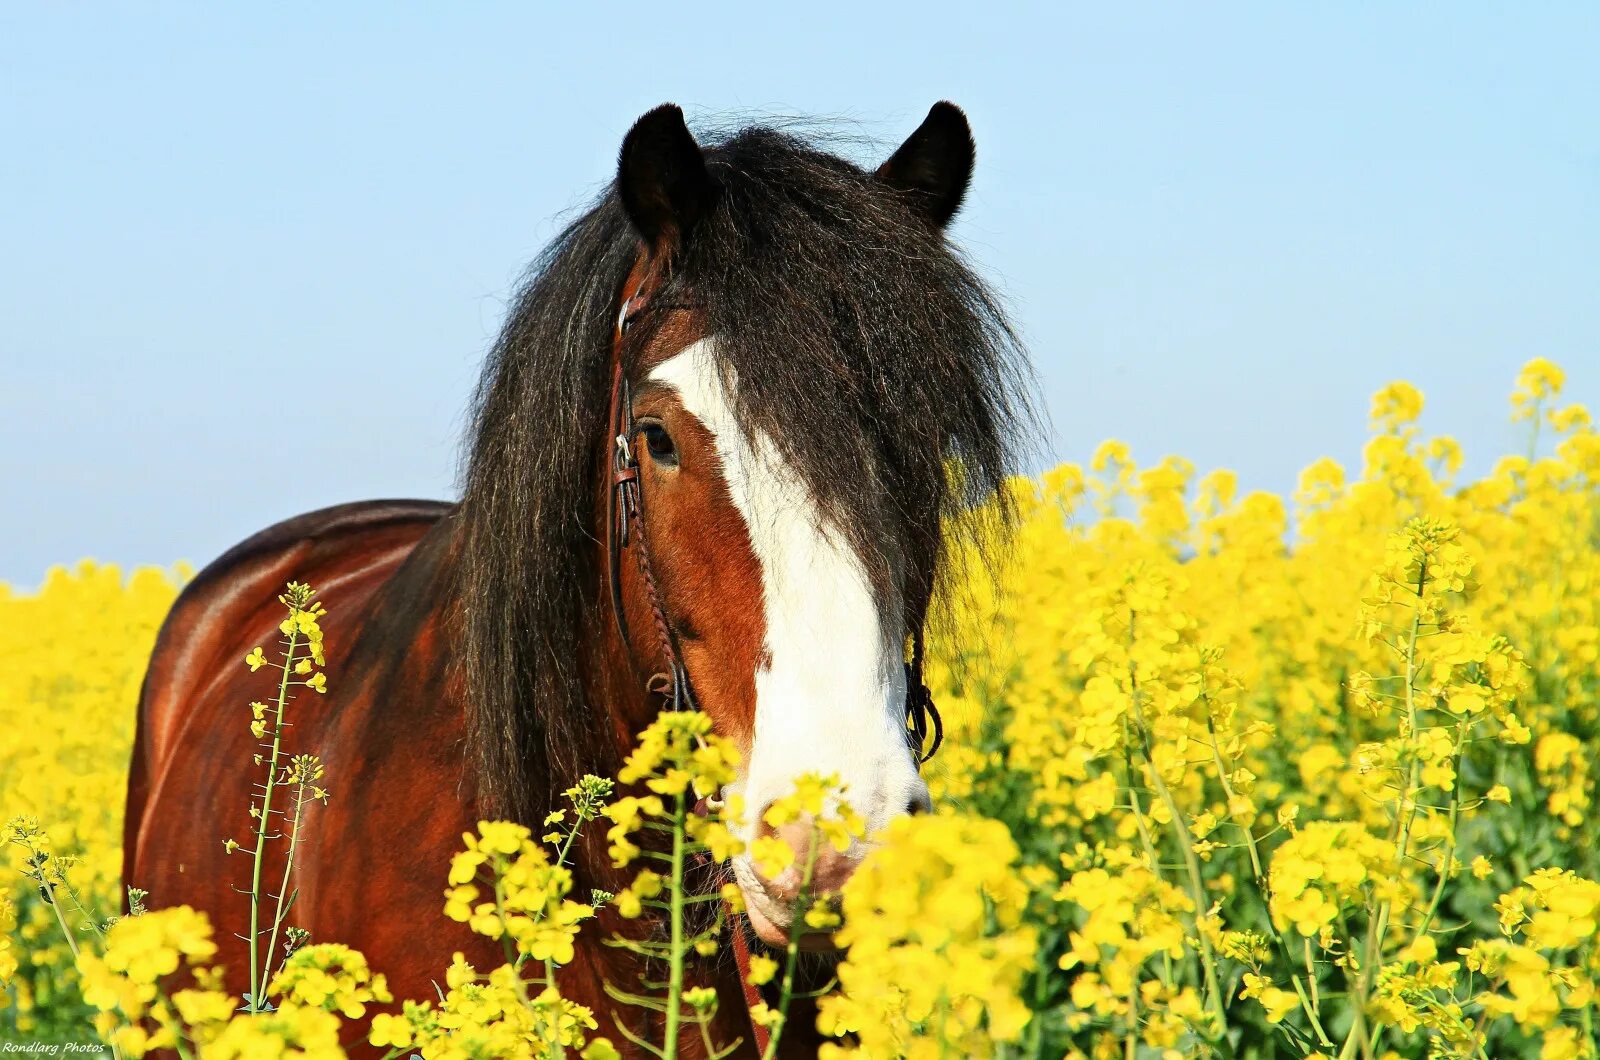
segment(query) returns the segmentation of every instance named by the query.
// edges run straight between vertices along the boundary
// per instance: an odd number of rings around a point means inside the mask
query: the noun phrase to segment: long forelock
[[[976,525],[963,516],[985,500],[1007,498],[1001,484],[1019,463],[1018,442],[1033,426],[1021,348],[997,301],[936,229],[914,213],[901,195],[865,171],[780,132],[761,129],[742,133],[707,155],[711,169],[726,188],[720,202],[698,229],[677,279],[702,306],[725,372],[738,379],[734,392],[742,424],[772,439],[835,527],[848,536],[875,579],[888,579],[893,561],[904,561],[913,597],[932,588],[915,582],[933,572],[950,535]],[[968,551],[985,549],[994,536],[969,534]]]

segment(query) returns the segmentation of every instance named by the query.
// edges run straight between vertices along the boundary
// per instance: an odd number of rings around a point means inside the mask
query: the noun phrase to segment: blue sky
[[[1008,5],[927,3],[901,9],[869,4],[747,5],[340,5],[324,7],[6,5],[0,15],[0,580],[32,585],[55,561],[204,562],[261,525],[312,507],[371,496],[452,496],[463,408],[518,274],[566,216],[610,179],[620,138],[637,114],[667,99],[704,118],[770,113],[830,116],[893,147],[940,97],[967,108],[979,146],[978,175],[953,234],[1008,298],[1035,357],[1052,426],[1050,457],[1083,460],[1104,437],[1124,438],[1142,460],[1179,452],[1205,467],[1234,467],[1247,488],[1289,489],[1299,468],[1322,454],[1354,462],[1372,389],[1408,377],[1429,396],[1428,427],[1458,435],[1475,470],[1514,442],[1504,400],[1520,363],[1541,354],[1567,367],[1571,397],[1600,405],[1600,8],[1593,5]]]

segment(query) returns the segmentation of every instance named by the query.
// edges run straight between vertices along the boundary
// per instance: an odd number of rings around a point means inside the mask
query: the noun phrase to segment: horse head
[[[928,806],[917,723],[926,713],[920,670],[922,635],[949,541],[976,503],[1002,493],[1024,404],[1016,342],[992,298],[944,239],[970,181],[975,151],[964,114],[943,102],[880,167],[864,170],[785,131],[755,127],[702,148],[671,104],[646,113],[624,138],[614,189],[566,233],[512,315],[478,406],[479,432],[463,510],[468,532],[469,673],[492,702],[520,672],[569,666],[550,608],[543,616],[515,609],[516,585],[577,571],[576,607],[592,602],[608,613],[605,687],[649,685],[706,711],[744,755],[735,793],[747,806],[748,842],[769,831],[761,812],[806,773],[835,777],[871,832]],[[798,866],[766,879],[746,857],[732,864],[757,933],[771,943],[786,938],[801,883]],[[562,710],[537,678],[519,694],[551,704],[543,732],[491,711],[478,739],[541,752],[548,761],[584,757],[557,729]],[[814,851],[813,888],[837,891],[866,854],[868,843]],[[554,445],[571,445],[581,431],[585,443],[558,490],[506,477],[505,464],[553,477]],[[533,556],[505,546],[506,534],[523,532],[566,542]],[[803,820],[778,830],[806,864],[812,827]],[[577,506],[575,481],[594,516],[553,528],[554,513]],[[519,765],[491,751],[483,766],[490,784]],[[533,648],[506,639],[530,628],[547,633]]]
[[[799,466],[786,422],[752,414],[739,356],[723,353],[717,323],[697,289],[697,242],[727,191],[674,106],[665,105],[640,118],[622,145],[616,188],[642,248],[619,295],[611,421],[612,469],[611,574],[619,618],[628,596],[642,597],[666,671],[743,751],[743,768],[733,790],[748,808],[746,842],[774,831],[763,812],[807,773],[837,778],[871,835],[896,816],[928,809],[928,790],[918,771],[921,748],[908,738],[908,715],[919,709],[920,676],[907,668],[907,641],[920,639],[935,555],[903,539],[938,533],[933,525],[889,527],[898,520],[881,520],[874,533],[851,534]],[[863,187],[880,184],[885,208],[900,199],[905,224],[924,238],[941,230],[959,207],[972,172],[973,146],[964,114],[943,102],[877,172],[857,177]],[[867,853],[867,842],[811,850],[814,828],[803,819],[775,829],[796,852],[795,862],[773,878],[764,877],[747,854],[732,861],[755,930],[769,943],[786,938],[807,863],[815,890],[836,892]],[[826,369],[849,362],[860,350],[823,338],[799,344],[802,351],[823,356],[786,367],[820,389],[840,385]],[[626,587],[615,561],[633,518],[641,585]],[[887,508],[897,506],[884,469],[870,462],[855,469]],[[649,314],[651,326],[632,342],[634,323]],[[906,506],[937,518],[937,504]],[[762,321],[754,320],[750,341],[761,342]]]

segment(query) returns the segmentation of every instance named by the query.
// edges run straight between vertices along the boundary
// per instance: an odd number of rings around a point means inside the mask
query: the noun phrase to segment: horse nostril
[[[925,789],[914,794],[905,809],[905,814],[913,816],[931,812],[931,799]]]

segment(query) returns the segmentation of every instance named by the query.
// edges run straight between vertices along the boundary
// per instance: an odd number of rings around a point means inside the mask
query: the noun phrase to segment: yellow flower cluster
[[[573,960],[573,947],[581,922],[593,915],[593,906],[567,899],[572,886],[571,871],[563,865],[552,863],[545,849],[532,841],[530,829],[508,821],[479,822],[477,835],[463,834],[465,849],[451,858],[445,912],[451,919],[469,924],[473,931],[491,938],[509,937],[518,953],[535,960],[564,964]]]
[[[371,971],[363,954],[339,943],[322,943],[298,948],[287,959],[268,987],[270,996],[311,1008],[338,1012],[348,1019],[358,1019],[365,1015],[367,1004],[392,1002],[384,976]]]
[[[340,1037],[342,1025],[337,1016],[321,1009],[290,1005],[273,1011],[235,1018],[222,1025],[217,1034],[204,1042],[205,1060],[341,1060],[346,1056]]]
[[[0,984],[10,983],[15,977],[19,964],[16,944],[13,938],[17,925],[16,910],[15,905],[9,897],[0,896]]]
[[[206,915],[184,906],[120,920],[108,930],[103,954],[83,953],[78,960],[84,1000],[100,1012],[95,1022],[103,1036],[134,1058],[154,1048],[175,1048],[182,1026],[174,998],[170,1000],[162,993],[162,982],[182,970],[204,976],[205,963],[217,952]],[[205,991],[182,991],[183,1009],[196,1015],[201,1007],[194,995]],[[232,1006],[224,997],[223,1019]]]
[[[866,822],[840,794],[841,787],[837,776],[806,773],[797,778],[792,792],[773,801],[762,814],[763,822],[775,830],[803,821],[811,824],[816,842],[827,844],[841,854],[849,850],[854,841],[866,837]],[[775,877],[795,862],[796,853],[776,832],[760,836],[752,844],[752,858],[758,870],[769,879]],[[802,866],[802,876],[808,876],[811,866]],[[816,853],[814,843],[811,852]]]
[[[1084,913],[1076,929],[1069,933],[1069,949],[1057,961],[1062,970],[1084,969],[1071,982],[1071,1000],[1078,1011],[1072,1021],[1084,1026],[1091,1015],[1133,1032],[1148,1045],[1165,1048],[1178,1042],[1187,1027],[1204,1018],[1200,997],[1192,987],[1142,978],[1141,969],[1151,958],[1167,961],[1183,957],[1187,943],[1186,926],[1180,914],[1194,912],[1189,897],[1138,856],[1129,861],[1126,853],[1113,849],[1067,855],[1063,866],[1074,870],[1054,896]]]
[[[173,907],[119,919],[106,932],[102,954],[83,952],[78,961],[84,1000],[98,1011],[94,1026],[120,1055],[136,1058],[159,1048],[185,1057],[268,1058],[327,1060],[346,1056],[341,1041],[342,1019],[362,1018],[368,1004],[392,1001],[382,975],[373,975],[361,954],[335,943],[303,947],[290,956],[268,991],[274,1003],[261,1013],[240,1014],[235,999],[221,990],[221,971],[205,963],[217,952],[207,916],[186,907]]]
[[[1029,891],[1015,870],[1018,851],[1003,823],[945,813],[894,820],[881,840],[881,846],[846,885],[843,902],[845,923],[835,937],[850,953],[838,970],[841,992],[823,1000],[818,1023],[824,1034],[857,1036],[859,1047],[826,1045],[823,1057],[991,1056],[996,1042],[1017,1040],[1030,1014],[1018,991],[1035,958],[1035,930],[1022,922]]]
[[[574,958],[574,941],[583,922],[593,917],[595,906],[569,900],[572,878],[566,859],[583,826],[597,817],[613,787],[611,781],[587,775],[564,794],[570,806],[549,813],[543,823],[552,830],[543,836],[555,857],[533,841],[530,829],[508,821],[480,821],[475,832],[463,834],[464,849],[451,858],[444,913],[485,936],[504,940],[510,962],[481,975],[458,951],[444,976],[448,989],[436,1001],[404,1001],[400,1013],[383,1012],[373,1016],[367,1040],[390,1056],[419,1055],[426,1060],[526,1060],[566,1056],[569,1049],[586,1060],[615,1060],[617,1054],[607,1039],[586,1037],[598,1025],[590,1009],[560,997],[555,970]]]
[[[1293,498],[1243,493],[1230,472],[1198,476],[1181,458],[1141,469],[1125,445],[1107,442],[1085,466],[1065,465],[1012,490],[1021,518],[1013,561],[998,571],[974,557],[949,603],[955,619],[932,647],[928,682],[951,718],[951,743],[931,767],[936,797],[1009,824],[1021,851],[1020,875],[1034,894],[1027,919],[1039,929],[1040,958],[1022,992],[1037,1015],[1024,1033],[1047,1054],[1350,1056],[1590,1055],[1597,1022],[1580,1004],[1597,959],[1587,941],[1563,949],[1501,938],[1497,896],[1514,908],[1544,870],[1600,880],[1600,824],[1592,806],[1600,727],[1600,437],[1582,406],[1558,407],[1563,373],[1535,360],[1517,381],[1512,418],[1528,426],[1527,450],[1464,482],[1460,446],[1422,432],[1423,394],[1404,382],[1383,388],[1371,405],[1372,435],[1354,472],[1324,458],[1307,467]],[[1537,995],[1551,1019],[1528,1022],[1493,998]],[[1585,928],[1577,881],[1565,884],[1572,917],[1540,942]],[[1501,953],[1517,958],[1515,980],[1479,970]]]
[[[22,815],[35,819],[49,835],[55,855],[72,859],[71,878],[86,907],[102,918],[121,910],[122,817],[138,693],[156,633],[187,573],[142,569],[126,577],[119,568],[85,562],[72,569],[52,568],[35,593],[20,593],[0,583],[0,748],[0,823]],[[80,1035],[93,1012],[82,1003],[70,951],[52,908],[23,873],[27,852],[20,844],[0,843],[0,908],[10,902],[15,922],[0,943],[0,1035],[58,1037]],[[67,901],[58,907],[74,931],[82,934],[90,917]]]
[[[1596,1003],[1596,976],[1600,974],[1600,946],[1595,945],[1600,918],[1600,883],[1581,878],[1569,870],[1543,869],[1527,877],[1523,884],[1500,896],[1495,906],[1505,938],[1482,940],[1463,952],[1468,969],[1488,981],[1478,999],[1487,1015],[1508,1017],[1524,1029],[1552,1031],[1563,1009],[1578,1010],[1591,1034]],[[1590,1052],[1569,1054],[1592,1056],[1599,1043],[1590,1037]]]
[[[380,1013],[373,1018],[368,1039],[371,1045],[388,1049],[388,1055],[420,1055],[426,1060],[532,1060],[563,1055],[568,1048],[585,1060],[616,1060],[617,1052],[605,1038],[586,1039],[586,1033],[598,1025],[589,1009],[562,998],[553,984],[532,991],[516,967],[507,963],[482,976],[458,952],[445,974],[447,990],[438,1003],[406,1001],[400,1014]]]
[[[1312,823],[1283,842],[1272,856],[1269,878],[1269,909],[1275,925],[1281,932],[1292,928],[1304,936],[1320,939],[1325,949],[1333,943],[1335,927],[1342,915],[1375,899],[1403,904],[1407,896],[1399,870],[1394,842],[1372,834],[1359,823],[1321,821]]]
[[[642,785],[650,794],[619,797],[602,811],[611,824],[607,832],[613,861],[618,867],[628,865],[644,852],[635,840],[651,823],[671,825],[675,817],[674,800],[688,801],[713,798],[736,777],[739,755],[732,742],[714,734],[710,717],[699,711],[665,712],[641,734],[617,779],[624,785]],[[714,860],[723,861],[743,852],[743,845],[727,822],[736,819],[741,809],[737,804],[725,807],[725,813],[680,813],[681,823],[688,841],[705,847]],[[649,869],[642,869],[631,886],[615,896],[618,908],[626,918],[639,916],[645,901],[653,900],[662,892],[663,877]],[[726,896],[737,904],[737,888],[729,885]]]

